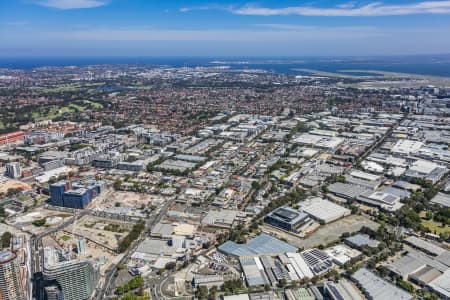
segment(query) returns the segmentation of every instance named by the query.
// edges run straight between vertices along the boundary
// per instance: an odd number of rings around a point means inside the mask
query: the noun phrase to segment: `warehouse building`
[[[449,268],[440,262],[428,256],[421,252],[411,249],[409,249],[408,253],[400,258],[387,265],[387,266],[390,271],[403,278],[403,280],[411,280],[417,284],[423,286],[427,284],[440,275]]]
[[[448,269],[441,275],[432,281],[428,286],[430,288],[439,295],[442,299],[446,300],[450,299],[450,269]]]
[[[431,255],[436,256],[438,256],[445,253],[447,250],[444,249],[425,240],[418,238],[414,236],[407,237],[404,241],[413,247]]]
[[[277,255],[282,253],[291,252],[295,252],[299,249],[276,238],[269,235],[263,233],[247,242],[246,244],[238,244],[232,241],[228,241],[218,247],[218,250],[228,255],[241,256],[268,255]]]
[[[351,247],[360,248],[364,246],[371,247],[369,248],[374,248],[378,247],[380,243],[376,240],[370,238],[369,235],[365,234],[356,234],[345,239],[345,243],[351,246]]]
[[[432,198],[430,202],[434,204],[435,204],[439,205],[443,207],[450,207],[450,195],[439,192],[436,196]]]
[[[367,192],[362,194],[357,197],[357,200],[367,205],[379,208],[383,210],[391,212],[395,211],[399,209],[404,205],[400,201],[402,198],[392,193],[389,193],[382,190],[371,192]]]
[[[404,174],[404,177],[408,178],[412,178],[425,179],[430,181],[434,184],[441,180],[448,171],[449,170],[445,167],[428,160],[416,160],[411,166]]]
[[[355,249],[350,248],[347,246],[343,244],[338,244],[338,245],[325,249],[324,252],[333,259],[333,262],[341,267],[345,265],[345,263],[349,262],[353,259],[355,259],[362,255],[363,254],[359,251]]]
[[[223,209],[219,211],[209,211],[207,215],[201,220],[202,225],[207,226],[225,228],[231,228],[237,223],[244,221],[247,215],[246,213],[235,210],[227,210]]]
[[[259,257],[242,257],[239,259],[246,281],[249,287],[259,286],[263,286],[270,283],[269,282],[264,271],[264,268]]]
[[[313,274],[319,276],[326,273],[332,269],[333,263],[332,258],[329,256],[324,252],[318,249],[310,249],[302,252],[301,255],[308,266],[311,270]]]
[[[339,197],[341,197],[345,199],[354,199],[364,193],[371,191],[372,190],[356,185],[338,182],[337,182],[328,186],[328,191],[333,194]]]
[[[347,216],[351,214],[350,210],[332,202],[318,197],[313,197],[315,198],[310,198],[304,201],[297,204],[300,210],[306,213],[313,218],[320,221],[324,223],[329,223],[341,218]]]
[[[324,286],[324,290],[325,290],[327,295],[333,300],[363,300],[364,298],[360,293],[357,288],[355,288],[348,280],[342,279],[336,283],[331,281],[325,282]]]
[[[352,276],[352,278],[360,289],[367,297],[368,299],[375,300],[384,300],[388,299],[393,300],[410,300],[414,299],[413,295],[377,276],[373,273],[367,269],[362,268],[355,272]]]

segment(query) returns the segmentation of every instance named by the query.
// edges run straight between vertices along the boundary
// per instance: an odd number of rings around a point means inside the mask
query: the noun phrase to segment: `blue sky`
[[[397,0],[393,1],[365,0],[360,1],[312,0],[245,1],[157,0],[1,0],[0,5],[0,56],[205,56],[317,56],[431,54],[450,53],[450,1],[437,0],[433,1]]]

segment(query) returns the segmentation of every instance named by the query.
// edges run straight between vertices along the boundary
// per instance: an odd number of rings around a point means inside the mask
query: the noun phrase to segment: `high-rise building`
[[[66,191],[70,189],[70,182],[66,181],[58,181],[60,182],[53,183],[49,185],[50,199],[50,203],[55,205],[62,206],[63,206],[63,195]]]
[[[77,240],[77,253],[80,254],[85,254],[86,252],[86,240],[85,238],[81,238]]]
[[[25,288],[23,284],[21,270],[17,256],[15,252],[7,251],[0,251],[0,299],[5,300],[26,300]]]
[[[59,251],[52,247],[46,247],[44,250],[44,262],[42,287],[44,296],[43,298],[60,299],[62,294],[64,300],[85,300],[90,299],[94,291],[98,281],[98,267],[89,261],[77,259],[69,260]]]
[[[82,209],[89,205],[88,204],[104,190],[106,186],[106,182],[100,181],[88,180],[84,182],[78,182],[60,181],[49,185],[50,199],[50,204],[61,206],[73,208]]]
[[[19,162],[13,162],[5,165],[6,169],[6,176],[7,176],[14,179],[22,177],[21,176],[21,168]]]

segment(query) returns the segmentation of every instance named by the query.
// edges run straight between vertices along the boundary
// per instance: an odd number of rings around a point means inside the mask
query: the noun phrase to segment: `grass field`
[[[450,226],[446,225],[445,227],[442,227],[442,223],[439,223],[432,220],[422,220],[421,224],[429,229],[433,233],[439,234],[442,233],[446,233],[444,232],[450,233]]]
[[[72,238],[71,237],[67,235],[64,235],[60,238],[64,241],[68,241]]]
[[[102,109],[103,107],[103,105],[99,103],[90,101],[88,100],[83,100],[83,103],[91,106],[92,108],[97,109]]]
[[[94,109],[99,109],[104,108],[102,104],[94,102],[87,100],[79,101],[65,106],[52,106],[49,108],[44,108],[40,110],[35,111],[31,114],[34,121],[40,121],[44,120],[53,119],[61,116],[66,113],[71,113],[82,112],[90,107]]]

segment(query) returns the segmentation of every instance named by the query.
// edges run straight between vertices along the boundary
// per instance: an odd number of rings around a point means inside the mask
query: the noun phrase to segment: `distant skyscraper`
[[[86,240],[85,238],[81,238],[77,240],[77,253],[80,254],[84,254],[86,251]]]
[[[20,164],[17,162],[13,162],[5,165],[6,169],[6,174],[8,177],[16,179],[21,177],[21,171]]]
[[[23,285],[21,270],[17,257],[16,253],[9,251],[0,251],[0,299],[5,300],[26,300],[25,289]]]
[[[61,299],[62,294],[64,300],[85,300],[90,299],[94,291],[98,281],[98,268],[89,261],[76,259],[74,260],[67,260],[61,252],[52,247],[46,247],[44,251],[43,285],[44,299]]]

